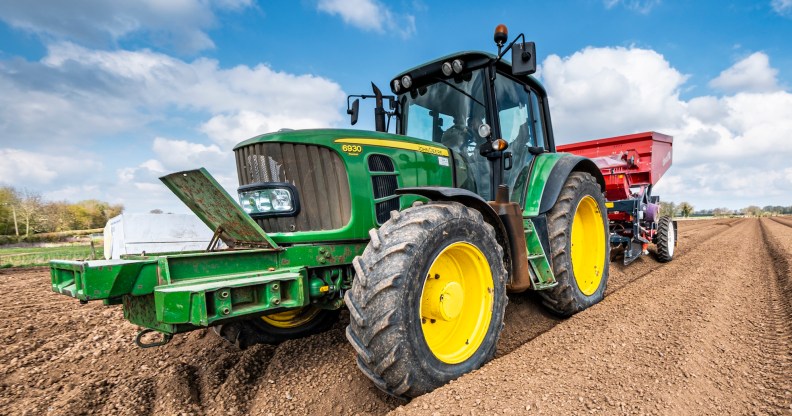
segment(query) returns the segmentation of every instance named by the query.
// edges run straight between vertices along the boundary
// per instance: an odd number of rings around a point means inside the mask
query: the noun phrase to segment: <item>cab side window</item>
[[[535,147],[544,147],[544,137],[539,99],[535,92],[528,90],[521,84],[501,75],[496,80],[495,84],[502,138],[510,143],[510,148],[513,143],[520,146],[527,145]]]
[[[509,143],[509,150],[512,154],[512,169],[505,172],[508,186],[513,189],[514,183],[523,167],[527,166],[533,157],[529,151],[529,147],[545,147],[545,141],[541,115],[540,104],[537,94],[531,90],[527,90],[523,85],[501,74],[495,80],[495,89],[497,100],[499,120],[502,138]]]

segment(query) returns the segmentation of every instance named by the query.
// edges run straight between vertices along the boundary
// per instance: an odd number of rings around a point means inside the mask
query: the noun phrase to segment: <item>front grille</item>
[[[393,160],[389,157],[382,155],[373,154],[369,157],[368,162],[369,170],[372,172],[394,172],[395,170]]]
[[[398,187],[397,173],[383,175],[379,174],[372,175],[372,183],[373,193],[375,200],[392,197],[387,200],[376,202],[375,207],[375,212],[377,223],[381,225],[389,219],[391,210],[398,210],[400,207],[400,197],[394,196],[395,192]],[[368,162],[369,172],[395,172],[394,162],[390,157],[382,155],[370,155]]]
[[[390,212],[394,210],[399,210],[400,206],[399,198],[393,198],[376,204],[375,211],[376,209],[376,215],[377,223],[381,225],[387,221],[390,217]]]
[[[349,222],[351,215],[351,205],[349,184],[346,170],[340,158],[334,151],[321,146],[285,143],[257,143],[237,149],[235,153],[240,186],[262,182],[285,182],[294,185],[298,192],[301,208],[299,215],[292,217],[273,217],[256,219],[257,223],[267,232],[317,231],[339,229]]]
[[[372,179],[374,198],[378,199],[393,195],[395,194],[395,190],[399,187],[395,175],[383,175],[381,176],[373,176]]]

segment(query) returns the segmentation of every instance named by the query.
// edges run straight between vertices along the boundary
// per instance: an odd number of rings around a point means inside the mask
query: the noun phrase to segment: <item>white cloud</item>
[[[198,143],[194,143],[183,140],[172,140],[160,137],[156,137],[153,143],[153,150],[159,161],[169,170],[185,170],[199,167],[216,166],[226,164],[233,164],[233,159],[230,152],[223,151],[216,145],[205,145]]]
[[[719,76],[708,83],[713,88],[730,93],[737,92],[766,92],[778,90],[777,79],[778,70],[770,66],[769,58],[764,52],[756,52],[736,63],[731,67],[721,72]]]
[[[550,101],[553,120],[576,120],[571,123],[556,123],[555,132],[561,143],[580,140],[585,138],[618,134],[623,130],[633,131],[650,129],[669,125],[680,119],[684,109],[679,99],[679,89],[687,77],[671,67],[664,57],[653,50],[617,47],[613,48],[587,48],[563,59],[556,55],[550,55],[542,64],[542,76],[551,97]]]
[[[24,0],[7,0],[0,3],[0,18],[13,27],[37,34],[44,38],[67,39],[93,46],[112,44],[133,34],[143,34],[155,44],[172,47],[179,51],[190,53],[215,47],[205,30],[216,26],[214,11],[218,9],[239,11],[253,5],[251,0],[224,0],[220,1],[190,0],[166,1],[152,0],[130,1],[74,0],[67,1],[43,0],[32,2]]]
[[[158,178],[173,172],[164,166],[159,160],[150,159],[134,167],[124,167],[116,170],[116,180],[113,186],[103,190],[101,199],[125,205],[125,212],[133,213],[148,212],[153,209],[162,209],[169,212],[186,213],[190,210],[166,187],[162,183]]]
[[[236,169],[231,152],[222,152],[217,145],[206,145],[180,140],[174,140],[158,137],[154,140],[152,148],[158,159],[150,159],[134,167],[121,168],[116,170],[117,183],[111,190],[107,190],[106,199],[113,201],[121,201],[133,212],[146,212],[156,208],[185,214],[189,209],[169,190],[164,186],[159,178],[177,171],[196,169],[202,167],[207,168],[212,176],[221,184],[230,195],[236,195],[237,181]],[[128,196],[146,194],[145,201],[141,202]]]
[[[32,186],[38,186],[71,180],[84,174],[93,172],[100,168],[101,164],[85,155],[64,156],[23,150],[11,148],[0,148],[0,184],[14,186],[21,183]]]
[[[337,83],[318,76],[277,71],[264,64],[223,68],[213,59],[187,61],[151,51],[99,51],[64,42],[49,45],[46,56],[40,61],[32,62],[19,59],[0,61],[0,150],[5,157],[0,165],[0,181],[5,184],[36,189],[47,195],[62,196],[91,185],[99,186],[100,199],[125,204],[131,212],[146,212],[154,207],[177,211],[181,205],[159,181],[158,177],[174,171],[205,166],[230,191],[235,190],[237,180],[231,149],[235,144],[252,136],[285,128],[333,127],[341,123],[345,94]],[[79,149],[98,149],[89,155]],[[69,199],[84,199],[80,194],[74,194]],[[116,175],[102,170],[112,168]]]
[[[125,99],[120,91],[112,91],[116,87],[108,86],[111,91],[96,91],[102,83],[100,79],[93,85],[88,85],[82,73],[65,74],[61,71],[50,70],[37,63],[33,64],[19,60],[0,62],[0,146],[15,146],[32,143],[46,139],[50,144],[83,141],[98,134],[111,135],[148,121],[151,117],[138,111]],[[57,128],[44,128],[44,126],[57,126]]]
[[[405,38],[412,36],[415,32],[415,19],[413,15],[406,13],[402,14],[393,12],[385,5],[375,0],[318,0],[317,9],[328,14],[340,16],[344,22],[363,30],[381,33],[387,32],[396,33]]]
[[[158,137],[154,141],[152,148],[158,159],[153,163],[145,163],[140,167],[146,169],[151,173],[160,176],[177,171],[196,169],[201,167],[206,168],[231,195],[235,195],[238,184],[235,162],[232,151],[223,151],[217,144],[207,145],[181,140],[174,140]]]
[[[75,200],[75,197],[82,200],[95,199],[102,199],[102,195],[100,187],[94,184],[86,184],[78,186],[70,185],[46,192],[42,195],[44,199],[50,201]]]
[[[604,5],[607,9],[611,9],[619,5],[620,5],[628,9],[642,14],[646,14],[650,13],[653,8],[661,4],[662,0],[603,0]]]
[[[753,204],[762,205],[773,204],[789,205],[792,186],[789,164],[792,154],[792,95],[790,91],[739,92],[721,97],[705,96],[684,100],[679,97],[679,91],[686,79],[656,52],[637,48],[587,48],[568,57],[549,56],[542,64],[542,74],[549,94],[557,142],[562,143],[653,130],[674,136],[674,164],[654,190],[666,201],[689,201],[698,209],[723,206],[740,208]]]
[[[783,16],[788,16],[792,15],[792,0],[771,0],[771,6],[776,13]]]
[[[216,142],[230,148],[241,141],[240,139],[253,137],[264,132],[272,132],[284,129],[305,129],[327,127],[320,119],[309,117],[300,117],[293,114],[277,114],[269,115],[254,111],[242,111],[232,114],[215,116],[201,126],[201,130]]]
[[[141,126],[178,114],[183,117],[220,117],[206,127],[224,151],[250,135],[264,133],[284,127],[317,126],[333,126],[341,121],[345,94],[337,83],[310,74],[298,75],[277,71],[263,64],[252,67],[242,65],[231,68],[221,68],[217,61],[203,58],[188,62],[150,51],[96,51],[66,42],[49,46],[47,56],[39,63],[16,60],[0,62],[0,83],[4,92],[0,97],[0,142],[17,137],[25,137],[31,142],[56,138],[86,144],[117,133],[140,130]],[[268,122],[253,126],[269,130],[240,130],[245,136],[235,136],[210,129],[219,121],[239,118],[251,113]],[[57,125],[58,129],[41,129],[42,125]]]

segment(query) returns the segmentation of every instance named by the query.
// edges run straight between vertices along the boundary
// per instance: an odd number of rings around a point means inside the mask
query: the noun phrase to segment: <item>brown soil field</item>
[[[137,414],[182,415],[401,414],[459,415],[483,414],[792,414],[792,218],[680,221],[679,244],[674,261],[662,265],[647,255],[628,266],[612,263],[607,296],[603,302],[565,321],[546,313],[532,293],[511,295],[497,357],[484,367],[408,403],[382,394],[355,366],[354,351],[343,335],[346,317],[330,331],[276,346],[257,346],[241,352],[206,330],[179,336],[163,348],[139,349],[133,343],[137,328],[123,319],[121,308],[92,303],[85,305],[50,291],[48,269],[0,270],[0,291],[5,294],[0,306],[0,414],[17,415]]]

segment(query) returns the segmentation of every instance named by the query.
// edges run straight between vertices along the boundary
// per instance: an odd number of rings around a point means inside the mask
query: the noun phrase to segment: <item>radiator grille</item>
[[[368,162],[369,170],[372,172],[394,172],[395,170],[393,160],[389,157],[382,155],[373,154],[369,157]]]
[[[399,210],[400,206],[399,198],[394,198],[389,200],[382,202],[376,204],[376,216],[378,224],[382,224],[386,222],[390,217],[390,212],[394,210]]]
[[[339,229],[349,223],[351,212],[350,189],[346,170],[340,158],[334,151],[321,146],[285,143],[256,143],[236,150],[235,153],[240,186],[262,182],[285,182],[294,185],[299,194],[301,209],[296,217],[273,217],[256,219],[257,223],[267,232],[317,231]]]
[[[372,180],[373,194],[375,199],[380,199],[390,197],[392,198],[375,203],[375,212],[377,223],[382,224],[388,220],[392,210],[398,210],[400,207],[400,197],[393,197],[398,186],[397,175],[396,173],[388,175],[373,175]],[[369,171],[374,172],[395,172],[394,162],[390,157],[382,155],[370,155],[368,162]]]
[[[372,179],[373,191],[375,199],[378,199],[393,195],[395,194],[395,191],[398,187],[397,181],[395,175],[383,175],[379,176],[373,176]]]

